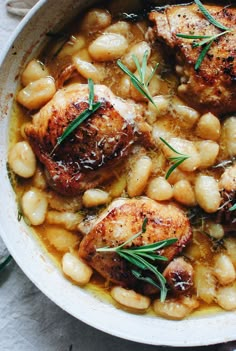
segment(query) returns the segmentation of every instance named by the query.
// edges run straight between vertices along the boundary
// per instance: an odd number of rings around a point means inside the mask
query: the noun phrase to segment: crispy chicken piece
[[[170,238],[177,238],[178,240],[175,244],[160,250],[160,254],[166,256],[169,262],[180,252],[190,239],[192,234],[190,225],[188,219],[180,208],[173,204],[162,204],[143,196],[142,198],[124,199],[116,199],[109,207],[98,219],[89,233],[85,236],[80,245],[79,252],[80,257],[82,258],[105,278],[110,281],[119,285],[140,290],[140,286],[146,285],[134,277],[131,271],[131,265],[116,253],[100,252],[96,252],[96,248],[107,247],[116,247],[126,241],[141,230],[144,219],[147,218],[147,223],[146,232],[134,240],[129,245],[140,246],[153,243]]]
[[[192,47],[193,40],[180,38],[175,35],[179,33],[190,35],[206,35],[211,36],[222,32],[207,20],[195,4],[190,5],[179,5],[166,7],[162,9],[151,12],[149,16],[150,20],[155,24],[154,30],[158,39],[162,40],[175,52],[177,64],[176,70],[181,76],[180,80],[182,83],[178,88],[179,95],[195,108],[199,108],[203,111],[211,111],[219,115],[231,112],[236,111],[236,52],[235,48],[236,38],[236,6],[229,7],[210,5],[206,7],[215,19],[227,27],[232,28],[232,32],[219,37],[212,45],[205,57],[200,67],[197,71],[194,68],[203,47]]]
[[[113,171],[108,168],[112,165],[113,170],[128,154],[131,146],[134,142],[134,121],[136,114],[136,109],[134,104],[125,102],[114,95],[107,86],[99,85],[94,86],[95,96],[94,101],[101,101],[101,107],[86,120],[53,151],[58,139],[69,124],[88,107],[88,85],[74,84],[58,91],[50,102],[41,109],[33,118],[33,123],[25,126],[25,133],[36,155],[46,168],[50,184],[54,188],[60,193],[66,195],[76,195],[87,189],[98,185],[113,176]]]

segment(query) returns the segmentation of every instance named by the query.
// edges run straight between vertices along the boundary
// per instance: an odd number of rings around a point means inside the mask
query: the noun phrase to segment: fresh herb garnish
[[[61,136],[57,138],[57,140],[56,144],[50,154],[51,155],[53,154],[55,150],[72,132],[83,122],[100,108],[101,104],[101,102],[94,102],[94,84],[91,78],[88,79],[89,95],[89,107],[86,109],[71,122],[64,131]]]
[[[139,270],[131,270],[132,274],[138,279],[146,282],[156,287],[160,290],[160,298],[162,302],[165,300],[167,294],[166,279],[154,264],[149,262],[158,260],[163,261],[167,261],[167,258],[158,254],[157,251],[158,250],[171,245],[175,243],[178,240],[175,238],[163,240],[158,242],[146,245],[140,246],[133,246],[125,248],[124,247],[131,243],[134,240],[141,235],[146,232],[147,218],[145,218],[142,225],[141,231],[136,234],[130,238],[122,244],[116,247],[105,247],[96,249],[97,252],[114,252],[135,266],[139,268]],[[159,283],[157,283],[150,277],[146,276],[141,273],[143,271],[147,271],[153,273],[156,278],[158,279]]]
[[[172,156],[167,159],[175,163],[170,167],[165,176],[165,179],[168,179],[172,172],[181,164],[191,156],[185,155],[183,154],[174,149],[164,138],[160,137],[160,140],[170,149],[179,156]]]
[[[6,257],[1,261],[0,262],[0,271],[2,271],[8,264],[12,260],[12,256],[10,255],[9,255]]]
[[[236,210],[236,202],[234,205],[230,207],[229,211],[231,211],[231,212]]]
[[[217,21],[203,5],[200,0],[194,0],[195,3],[198,7],[204,16],[210,23],[223,32],[213,35],[195,35],[178,33],[176,36],[181,38],[193,40],[202,39],[204,39],[198,42],[194,41],[192,45],[193,48],[199,47],[203,47],[201,52],[196,62],[195,66],[195,70],[198,70],[211,46],[218,38],[224,35],[233,31],[233,29],[225,26],[221,23]]]
[[[138,59],[136,55],[132,55],[132,58],[136,66],[139,77],[136,77],[134,73],[133,73],[119,60],[118,59],[117,64],[122,71],[130,77],[131,82],[136,89],[143,95],[156,107],[157,107],[149,91],[149,85],[159,65],[160,64],[156,64],[156,65],[147,79],[146,77],[147,65],[148,51],[146,50],[143,56],[142,62],[141,66]]]

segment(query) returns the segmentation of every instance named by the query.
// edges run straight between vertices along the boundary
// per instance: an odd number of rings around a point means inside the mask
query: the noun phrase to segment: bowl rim
[[[228,312],[223,312],[216,315],[211,315],[194,317],[181,321],[173,321],[151,316],[141,317],[141,324],[139,315],[128,313],[102,301],[85,290],[75,286],[62,276],[60,272],[44,249],[40,247],[40,254],[33,258],[38,266],[42,255],[48,270],[52,270],[51,277],[55,283],[58,279],[63,287],[70,286],[70,291],[66,292],[66,298],[78,296],[76,297],[86,304],[80,303],[75,310],[73,304],[68,304],[58,291],[56,293],[53,286],[48,286],[44,268],[37,266],[39,276],[35,276],[35,272],[36,266],[29,266],[29,260],[32,256],[30,252],[25,256],[19,253],[18,248],[23,244],[19,242],[12,244],[11,239],[7,234],[7,228],[5,223],[0,229],[0,233],[9,251],[19,266],[30,280],[51,300],[64,310],[76,318],[89,325],[97,329],[112,335],[125,339],[141,343],[153,345],[163,345],[184,347],[210,345],[234,340],[236,327],[236,313]],[[7,58],[13,44],[21,32],[38,12],[42,8],[47,5],[48,0],[40,0],[22,20],[12,34],[0,56],[0,71],[3,63]],[[32,237],[31,233],[24,224],[19,227],[24,234],[24,239],[29,247],[37,247],[39,245],[36,239]],[[12,192],[12,198],[15,196],[8,180],[8,190]],[[227,333],[223,332],[226,325],[229,329]],[[218,327],[224,325],[224,329]],[[189,338],[190,332],[192,332],[191,338]]]

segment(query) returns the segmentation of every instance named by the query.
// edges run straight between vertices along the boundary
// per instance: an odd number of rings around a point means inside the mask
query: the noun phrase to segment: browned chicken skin
[[[221,115],[236,111],[236,6],[227,7],[211,5],[206,7],[215,19],[227,27],[232,28],[232,32],[219,37],[212,45],[204,59],[200,67],[197,71],[194,68],[202,48],[192,46],[193,40],[180,38],[175,35],[179,33],[191,35],[214,35],[222,32],[207,20],[195,4],[190,5],[170,6],[163,9],[151,12],[149,16],[150,20],[154,22],[155,26],[156,37],[164,42],[175,51],[177,63],[180,66],[178,71],[181,76],[181,84],[178,89],[179,95],[195,107]]]
[[[115,247],[123,243],[140,231],[145,218],[147,218],[147,223],[146,232],[134,240],[130,245],[139,246],[149,244],[170,238],[176,238],[179,240],[174,244],[161,250],[160,253],[168,258],[168,261],[172,260],[183,248],[191,238],[191,228],[188,219],[179,207],[173,204],[161,204],[148,198],[142,197],[143,198],[123,199],[115,200],[110,206],[98,219],[89,233],[85,236],[80,245],[79,252],[80,257],[82,258],[105,278],[109,281],[130,288],[136,288],[142,285],[132,274],[129,263],[115,253],[108,253],[96,252],[96,248],[107,247]]]
[[[110,178],[113,174],[109,167],[112,166],[112,170],[129,152],[130,148],[134,141],[134,119],[136,115],[136,110],[134,104],[125,102],[113,95],[109,88],[101,85],[95,85],[95,101],[101,101],[101,107],[90,117],[85,121],[54,150],[57,140],[69,124],[88,107],[88,85],[75,84],[67,88],[58,91],[50,102],[39,111],[33,118],[33,123],[25,126],[25,133],[34,151],[39,159],[45,166],[49,176],[50,184],[60,193],[66,195],[76,195],[87,189],[98,185]]]

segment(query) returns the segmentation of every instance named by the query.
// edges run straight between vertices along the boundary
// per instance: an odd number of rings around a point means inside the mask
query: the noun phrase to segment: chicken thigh
[[[102,85],[96,85],[94,88],[94,101],[101,101],[101,107],[87,119],[60,144],[55,148],[58,139],[72,121],[86,109],[88,108],[88,98],[89,92],[88,85],[74,84],[58,91],[49,103],[42,108],[33,118],[33,123],[28,124],[25,128],[25,133],[34,151],[38,158],[45,166],[49,179],[50,185],[60,193],[66,195],[75,195],[80,193],[87,189],[98,185],[111,177],[113,173],[109,168],[112,162],[113,170],[129,152],[131,146],[134,142],[134,122],[137,112],[134,104],[126,102],[117,97],[106,87]]]
[[[224,31],[217,28],[206,19],[195,3],[189,5],[175,5],[156,10],[150,13],[149,18],[154,24],[154,33],[157,38],[162,41],[170,47],[176,55],[176,70],[180,77],[180,84],[178,88],[179,95],[194,107],[206,111],[210,111],[218,115],[225,114],[236,111],[236,52],[235,48],[236,40],[236,8],[234,4],[232,7],[209,5],[204,5],[207,9],[216,20],[228,28],[233,30],[218,37],[212,44],[201,64],[198,70],[195,69],[195,65],[204,47],[194,47],[193,40],[185,38],[178,37],[177,34],[193,35],[198,36],[211,36],[222,33]],[[200,41],[196,38],[196,42]]]
[[[102,213],[90,231],[81,242],[78,255],[82,258],[105,278],[109,281],[125,287],[134,288],[138,288],[143,284],[133,276],[131,270],[133,266],[114,252],[97,252],[96,249],[103,247],[116,247],[125,242],[141,230],[144,219],[147,218],[146,232],[135,239],[128,246],[140,246],[154,243],[165,239],[176,238],[177,242],[168,247],[162,249],[158,252],[170,261],[181,251],[191,238],[192,231],[188,219],[182,210],[174,204],[162,204],[145,197],[140,198],[126,199],[118,199],[113,202],[104,213]]]

